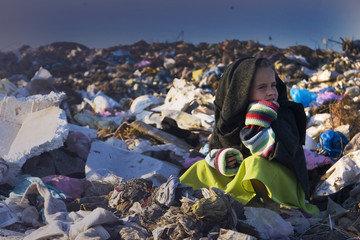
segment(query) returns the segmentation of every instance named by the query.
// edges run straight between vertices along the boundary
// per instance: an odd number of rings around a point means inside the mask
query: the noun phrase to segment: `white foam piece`
[[[67,137],[69,130],[67,123],[65,111],[57,107],[66,94],[62,93],[56,93],[52,92],[47,95],[36,95],[25,98],[21,98],[17,99],[13,97],[7,97],[0,99],[0,157],[9,162],[22,166],[28,158],[39,155],[44,152],[53,150],[62,146]]]

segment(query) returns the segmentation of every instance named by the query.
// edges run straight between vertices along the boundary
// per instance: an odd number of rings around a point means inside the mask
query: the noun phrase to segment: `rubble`
[[[358,41],[342,40],[344,53],[298,45],[284,49],[263,45],[256,41],[227,40],[216,44],[201,43],[197,45],[181,42],[148,44],[144,40],[131,45],[120,45],[102,49],[91,49],[81,44],[69,42],[58,42],[34,49],[24,45],[15,52],[0,53],[0,236],[22,239],[39,239],[44,237],[61,236],[65,239],[85,238],[114,239],[334,239],[358,238],[360,234],[359,209],[360,199],[358,165],[360,125],[358,121],[359,113],[360,60]],[[208,150],[208,139],[214,123],[214,99],[219,79],[227,64],[244,56],[266,57],[273,61],[280,77],[287,85],[289,98],[304,105],[307,117],[306,143],[304,147],[312,194],[311,200],[321,211],[318,215],[310,216],[301,211],[282,206],[278,212],[258,206],[243,206],[229,195],[216,188],[196,190],[180,183],[178,178],[191,164],[205,157]],[[330,132],[339,135],[341,140],[328,134],[329,141],[322,145],[324,134]],[[73,182],[77,191],[69,191],[69,182]],[[57,183],[47,181],[55,176]]]

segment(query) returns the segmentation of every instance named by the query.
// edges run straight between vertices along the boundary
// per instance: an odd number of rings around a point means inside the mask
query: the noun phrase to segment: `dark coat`
[[[257,58],[243,58],[232,63],[227,67],[220,80],[218,88],[216,92],[214,104],[215,106],[215,123],[212,135],[210,141],[210,149],[216,149],[226,147],[233,147],[239,149],[244,157],[250,156],[250,152],[242,143],[240,139],[240,131],[245,125],[245,116],[247,111],[250,88],[255,75]],[[275,133],[276,139],[275,152],[268,158],[282,164],[294,172],[305,193],[306,197],[309,197],[310,191],[305,159],[304,152],[302,147],[305,143],[306,123],[306,116],[302,105],[288,100],[287,95],[286,87],[282,80],[276,75],[277,88],[279,93],[278,102],[280,105],[278,117],[271,125]]]

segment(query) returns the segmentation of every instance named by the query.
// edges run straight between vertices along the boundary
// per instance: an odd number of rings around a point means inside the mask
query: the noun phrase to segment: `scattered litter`
[[[104,49],[91,49],[81,44],[70,42],[57,42],[35,49],[25,46],[15,51],[0,54],[1,77],[0,90],[0,236],[15,239],[62,238],[71,239],[302,239],[354,239],[360,235],[359,211],[360,191],[358,158],[360,149],[360,105],[360,79],[359,40],[341,39],[344,54],[327,49],[312,49],[299,45],[285,49],[263,45],[256,41],[242,41],[234,40],[213,44],[201,43],[197,46],[183,42],[147,44],[144,40],[131,45],[120,45]],[[304,147],[313,201],[322,211],[315,216],[310,216],[299,210],[280,206],[280,213],[265,208],[244,206],[216,187],[196,190],[179,183],[179,175],[197,161],[202,160],[209,150],[209,139],[214,123],[214,99],[220,77],[226,66],[236,59],[246,56],[263,56],[274,62],[279,77],[286,83],[292,100],[303,104],[307,115],[306,138]]]

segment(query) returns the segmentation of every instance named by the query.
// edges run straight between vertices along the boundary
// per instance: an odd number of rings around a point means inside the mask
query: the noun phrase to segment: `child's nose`
[[[276,91],[277,90],[272,87],[271,87],[269,88],[268,89],[268,95],[274,95]]]

